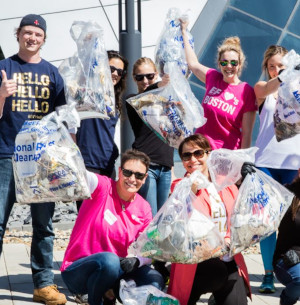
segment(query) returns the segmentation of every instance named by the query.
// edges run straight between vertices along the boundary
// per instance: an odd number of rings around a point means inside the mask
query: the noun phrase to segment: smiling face
[[[117,184],[118,193],[122,199],[127,198],[129,198],[137,192],[145,182],[147,175],[142,179],[141,180],[136,178],[134,174],[133,173],[130,177],[126,177],[123,173],[121,168],[119,168],[119,178]],[[146,173],[146,166],[139,160],[128,160],[128,161],[124,163],[123,168],[130,171],[134,172],[138,172],[144,174]]]
[[[219,66],[220,69],[222,74],[223,74],[223,78],[225,82],[232,83],[238,81],[238,74],[240,67],[239,60],[239,56],[237,52],[233,51],[225,51],[220,57]],[[221,66],[220,62],[224,62],[223,61],[229,63],[225,66]],[[235,66],[230,63],[233,61],[239,63]]]
[[[206,160],[207,162],[208,154],[206,151],[202,157],[197,157],[193,154],[190,159],[186,161],[182,160],[183,165],[187,172],[191,174],[196,170],[198,170],[207,177],[209,177],[209,175]],[[187,152],[188,152],[192,153],[198,150],[206,150],[206,148],[203,148],[197,145],[192,144],[191,142],[187,142],[186,144],[185,142],[182,148],[182,155]]]
[[[20,52],[23,53],[29,53],[27,52],[34,54],[38,52],[45,41],[45,34],[43,30],[37,27],[29,25],[25,26],[23,26],[20,30],[17,35],[17,37],[19,44]]]
[[[119,58],[114,57],[109,59],[109,65],[115,67],[115,68],[124,70],[124,62]],[[118,73],[116,69],[115,71],[111,73],[113,85],[116,86],[114,85],[118,84],[121,79],[122,75],[120,76],[119,77]]]
[[[278,76],[278,72],[282,69],[286,68],[285,67],[281,62],[283,55],[281,54],[277,54],[273,56],[267,61],[267,68],[270,78],[274,78]]]
[[[152,64],[144,63],[135,68],[134,73],[134,75],[144,74],[155,74],[154,78],[152,80],[145,77],[142,80],[138,81],[134,78],[138,88],[138,93],[141,93],[145,91],[148,86],[154,84],[157,80],[158,74]]]

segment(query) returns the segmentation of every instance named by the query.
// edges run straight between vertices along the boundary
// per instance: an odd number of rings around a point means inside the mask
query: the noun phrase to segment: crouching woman
[[[202,294],[212,292],[216,305],[243,305],[247,304],[247,294],[251,298],[248,272],[242,254],[239,253],[232,258],[226,255],[221,258],[213,258],[202,262],[198,264],[186,265],[188,264],[172,264],[171,269],[170,282],[168,292],[179,300],[181,305],[195,305]],[[207,189],[193,190],[199,199],[198,203],[204,208],[218,226],[221,234],[227,243],[230,241],[230,220],[235,200],[238,193],[237,187],[233,185],[218,192],[212,182]],[[186,172],[187,176],[198,170],[211,181],[207,165],[207,160],[212,148],[207,138],[200,134],[195,134],[183,140],[179,147],[179,154]],[[172,191],[180,179],[173,181]],[[248,173],[246,167],[244,176]],[[244,165],[241,172],[243,176],[243,171]]]
[[[134,257],[126,258],[128,247],[146,227],[152,219],[151,208],[148,202],[143,199],[137,192],[146,180],[150,161],[147,155],[139,151],[129,150],[122,155],[117,182],[107,177],[88,172],[88,181],[91,191],[91,199],[85,200],[81,207],[71,235],[61,268],[63,280],[70,291],[75,294],[88,294],[88,304],[93,305],[101,305],[106,294],[109,290],[118,287],[120,279],[133,279],[138,286],[150,284],[160,289],[164,289],[164,282],[161,275],[147,264],[151,263],[151,259]]]

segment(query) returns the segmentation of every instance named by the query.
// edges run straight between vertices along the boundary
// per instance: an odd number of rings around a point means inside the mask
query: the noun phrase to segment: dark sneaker
[[[259,289],[259,292],[262,293],[275,293],[274,281],[274,277],[273,273],[268,273],[264,276],[263,281]]]
[[[77,304],[89,305],[88,302],[88,294],[80,295],[82,294],[79,294],[75,295],[75,302],[79,303]]]
[[[216,303],[213,295],[212,293],[208,300],[208,305],[216,305]]]

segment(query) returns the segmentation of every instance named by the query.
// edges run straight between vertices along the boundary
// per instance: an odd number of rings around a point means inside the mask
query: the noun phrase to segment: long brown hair
[[[122,95],[126,89],[126,81],[128,66],[128,60],[124,57],[117,51],[113,50],[109,50],[107,51],[108,59],[114,58],[118,58],[119,59],[123,62],[124,66],[123,73],[119,82],[114,86],[115,100],[116,108],[121,115],[122,107]]]

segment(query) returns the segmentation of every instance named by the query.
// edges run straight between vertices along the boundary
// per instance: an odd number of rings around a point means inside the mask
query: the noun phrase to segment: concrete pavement
[[[31,277],[30,262],[29,254],[30,250],[29,246],[20,243],[14,244],[4,244],[3,253],[0,259],[0,305],[22,305],[37,304],[32,301],[33,286]],[[258,288],[261,282],[263,274],[263,269],[261,257],[260,255],[252,254],[247,254],[245,257],[250,277],[253,296],[253,301],[248,303],[255,305],[275,305],[279,305],[279,296],[283,286],[280,283],[276,282],[277,291],[273,294],[265,295],[259,293]],[[54,251],[54,257],[55,265],[54,269],[55,277],[55,282],[58,286],[60,291],[67,295],[68,303],[69,305],[76,304],[72,295],[67,289],[60,276],[59,267],[63,259],[64,251]],[[205,303],[207,304],[209,294],[202,296],[198,304]],[[296,305],[300,305],[300,301],[298,301]]]

